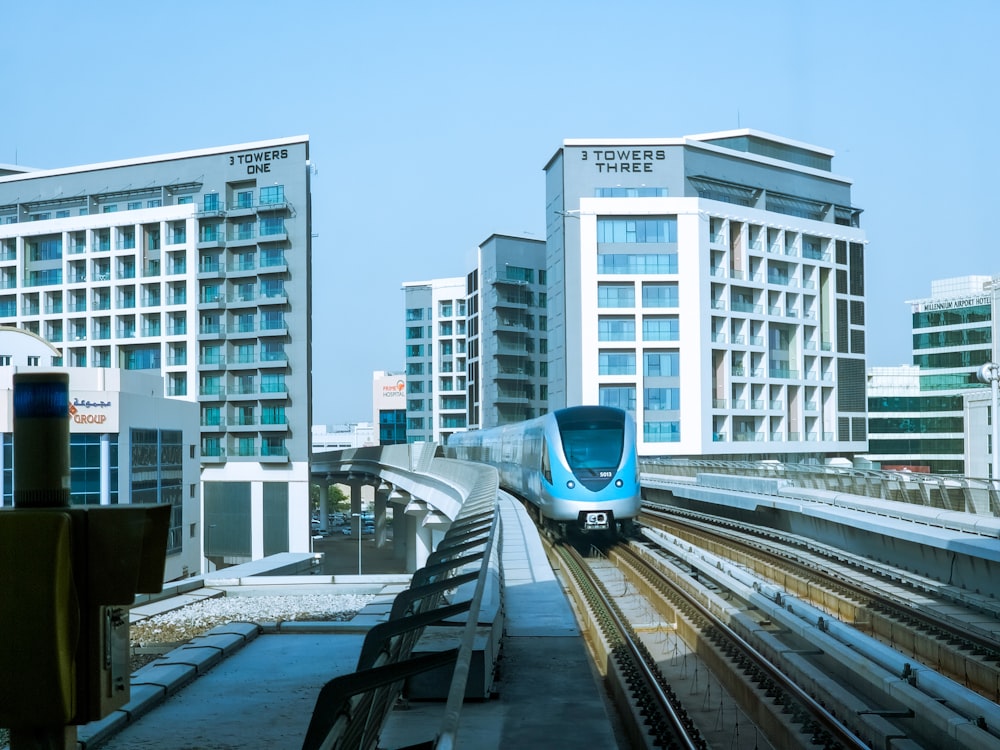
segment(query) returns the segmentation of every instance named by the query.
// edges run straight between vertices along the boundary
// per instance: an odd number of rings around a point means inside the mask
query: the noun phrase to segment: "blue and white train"
[[[491,464],[498,469],[500,485],[523,498],[536,509],[539,521],[550,533],[563,538],[570,531],[624,535],[631,535],[633,519],[639,514],[641,504],[634,420],[628,412],[603,406],[582,406],[561,409],[532,420],[491,429],[452,434],[447,445],[447,455],[454,458]]]

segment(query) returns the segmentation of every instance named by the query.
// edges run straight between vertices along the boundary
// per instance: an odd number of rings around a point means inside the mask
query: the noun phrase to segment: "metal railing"
[[[457,746],[458,723],[467,688],[484,593],[492,580],[499,581],[499,546],[501,534],[497,501],[498,481],[495,469],[437,457],[432,443],[428,451],[414,446],[390,446],[404,451],[380,449],[375,463],[395,457],[397,466],[371,466],[370,449],[344,450],[346,470],[378,476],[399,485],[406,475],[424,475],[413,481],[449,489],[448,494],[460,502],[436,503],[438,512],[458,511],[450,527],[424,567],[414,572],[409,588],[395,597],[388,620],[369,629],[354,672],[329,680],[319,692],[302,750],[334,748],[377,748],[380,733],[398,698],[404,693],[407,679],[429,671],[452,667],[452,676],[439,730],[423,746],[449,750]],[[457,647],[417,656],[413,653],[425,628],[461,616],[465,617]]]

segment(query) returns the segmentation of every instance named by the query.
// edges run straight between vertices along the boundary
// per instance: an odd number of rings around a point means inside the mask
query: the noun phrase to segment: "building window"
[[[622,386],[602,385],[599,389],[599,401],[600,405],[624,410],[634,412],[636,407],[636,390],[634,386]]]
[[[28,243],[28,259],[31,261],[39,261],[58,260],[62,259],[62,237],[41,238],[38,242],[32,242]]]
[[[599,355],[599,375],[635,375],[635,371],[636,361],[634,352],[601,351]]]
[[[127,210],[137,210],[142,208],[142,201],[131,201],[127,203]]]
[[[598,320],[598,337],[599,341],[635,341],[635,322],[634,318],[613,318],[605,317]]]
[[[253,192],[251,191],[239,191],[236,196],[236,208],[243,209],[252,208]]]
[[[532,269],[510,265],[505,267],[505,273],[504,278],[509,281],[516,281],[530,283],[534,283],[534,272]]]
[[[261,393],[285,393],[285,377],[283,373],[270,373],[261,375]]]
[[[675,283],[643,283],[642,288],[643,308],[676,308],[678,305],[678,285]]]
[[[285,406],[278,404],[264,404],[260,409],[260,424],[287,424],[285,417]]]
[[[643,437],[646,442],[679,442],[680,438],[680,423],[677,421],[667,421],[665,422],[646,422],[643,426]]]
[[[635,288],[633,284],[609,284],[601,283],[598,288],[598,308],[631,308],[635,306]]]
[[[260,220],[260,236],[268,236],[282,234],[285,232],[284,221],[283,217],[275,217],[271,218],[264,218]]]
[[[643,329],[643,341],[677,341],[679,338],[679,322],[677,316],[665,316],[663,317],[650,317],[644,318],[642,323]]]
[[[676,217],[664,217],[660,218],[631,218],[597,219],[597,243],[671,243],[676,242]]]
[[[209,193],[204,196],[203,201],[203,210],[206,212],[219,210],[219,197],[218,193]]]
[[[265,205],[280,203],[285,201],[283,184],[274,186],[262,187],[260,190],[260,204]]]
[[[679,352],[675,351],[646,351],[644,354],[644,376],[649,377],[671,377],[679,375]]]
[[[667,197],[669,193],[667,187],[599,187],[595,189],[595,197]]]
[[[162,206],[162,199],[152,199],[147,201],[147,208],[154,208]]]
[[[282,361],[288,359],[284,349],[284,343],[279,341],[265,341],[261,346],[261,362],[267,362]]]
[[[676,410],[680,409],[679,388],[674,387],[672,388],[644,388],[644,409],[648,411],[653,411]]]
[[[677,253],[641,254],[616,254],[598,252],[598,274],[660,275],[667,274],[676,274],[678,270]]]

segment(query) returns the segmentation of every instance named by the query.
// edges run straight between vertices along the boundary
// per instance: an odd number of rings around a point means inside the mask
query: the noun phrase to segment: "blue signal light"
[[[68,385],[67,381],[43,380],[31,381],[19,380],[14,391],[14,417],[19,418],[68,418],[69,414]]]

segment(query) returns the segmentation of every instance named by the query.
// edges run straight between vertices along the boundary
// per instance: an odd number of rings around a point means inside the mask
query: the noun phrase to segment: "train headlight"
[[[572,480],[568,480],[566,484],[567,488],[571,490],[575,488],[575,482]]]
[[[615,482],[615,486],[619,488],[623,487],[623,480],[619,479],[618,478]]]

